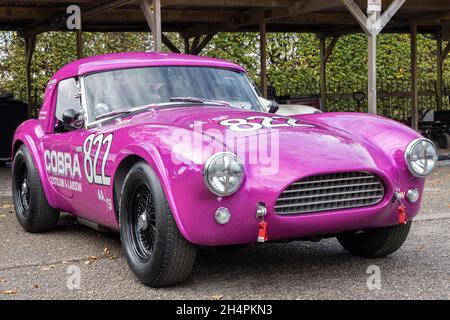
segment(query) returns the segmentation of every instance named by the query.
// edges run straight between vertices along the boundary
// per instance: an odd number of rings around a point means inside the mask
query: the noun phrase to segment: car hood
[[[333,171],[370,170],[376,171],[387,160],[379,148],[372,145],[368,142],[353,136],[349,133],[326,125],[318,121],[311,121],[305,116],[296,116],[288,117],[265,113],[225,107],[199,107],[182,107],[166,109],[157,109],[125,119],[117,125],[134,126],[133,133],[139,132],[139,128],[151,126],[160,130],[159,136],[166,144],[184,154],[194,153],[191,158],[196,158],[198,162],[203,163],[212,153],[224,150],[217,150],[217,146],[221,145],[225,151],[235,152],[247,166],[251,166],[257,175],[281,174],[289,176],[298,176],[301,171],[303,176],[309,173],[317,173],[318,169],[327,172]],[[196,156],[204,150],[197,150],[193,140],[200,136],[207,140],[200,145],[210,145],[213,139],[216,143],[214,148],[209,148],[200,161]],[[229,124],[241,122],[258,123],[253,130],[236,131]],[[272,129],[261,125],[265,120],[266,124],[275,125]],[[289,121],[295,125],[285,125]],[[286,126],[276,126],[282,124]]]

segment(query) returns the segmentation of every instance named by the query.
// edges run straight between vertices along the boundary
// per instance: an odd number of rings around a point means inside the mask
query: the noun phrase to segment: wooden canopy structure
[[[325,111],[326,63],[339,36],[357,32],[364,32],[368,39],[368,94],[369,112],[376,113],[376,37],[381,32],[411,33],[412,115],[412,126],[417,129],[418,117],[417,58],[417,33],[426,33],[435,35],[437,48],[437,64],[438,94],[442,95],[442,70],[443,62],[450,50],[450,43],[443,48],[444,41],[450,40],[450,0],[445,0],[107,0],[0,0],[0,30],[9,30],[16,31],[25,38],[28,91],[29,102],[31,95],[30,66],[37,34],[48,31],[69,31],[67,21],[75,11],[73,5],[79,6],[81,16],[81,28],[77,28],[78,40],[78,55],[82,57],[82,31],[103,32],[152,31],[155,51],[160,51],[163,43],[172,51],[198,54],[218,32],[259,32],[261,43],[261,86],[265,96],[267,87],[266,62],[266,32],[312,32],[317,34],[320,40],[321,64],[321,104]],[[178,32],[185,40],[184,48],[178,48],[163,34],[166,32]]]

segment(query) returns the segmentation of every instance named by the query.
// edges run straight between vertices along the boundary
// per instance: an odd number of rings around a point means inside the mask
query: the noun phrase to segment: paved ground
[[[428,181],[423,209],[420,218],[414,222],[410,237],[399,252],[385,259],[369,260],[350,256],[332,239],[316,243],[267,244],[223,253],[201,251],[189,281],[176,287],[160,289],[151,289],[137,282],[128,268],[122,254],[118,235],[99,233],[75,224],[67,219],[62,221],[56,231],[48,234],[34,235],[24,233],[16,220],[11,202],[9,170],[0,169],[0,299],[51,299],[56,298],[79,299],[207,299],[223,297],[223,299],[316,299],[320,298],[329,299],[450,299],[450,162],[439,167]],[[367,269],[371,264],[381,268],[381,290],[367,290]],[[81,287],[78,291],[67,289],[68,269],[72,264],[81,269]]]

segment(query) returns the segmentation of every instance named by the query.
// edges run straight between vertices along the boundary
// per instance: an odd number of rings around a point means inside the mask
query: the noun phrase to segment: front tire
[[[173,285],[183,281],[188,277],[195,261],[196,253],[196,247],[183,238],[179,231],[157,176],[146,162],[141,161],[135,164],[130,170],[126,177],[121,190],[120,203],[120,231],[123,250],[129,266],[139,280],[143,283],[153,287],[157,287]]]
[[[59,218],[59,212],[50,206],[47,200],[41,184],[40,178],[31,156],[25,145],[22,145],[15,154],[12,167],[12,192],[14,205],[17,218],[24,230],[31,233],[39,233],[51,231],[55,228]]]
[[[402,224],[356,232],[348,232],[337,236],[338,240],[343,247],[352,254],[358,256],[370,258],[378,258],[386,256],[395,252],[402,246],[408,235],[411,227],[411,220],[406,224]]]

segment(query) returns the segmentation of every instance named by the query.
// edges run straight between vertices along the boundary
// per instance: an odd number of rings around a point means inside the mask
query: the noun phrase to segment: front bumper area
[[[190,177],[172,185],[172,199],[171,206],[180,231],[187,240],[195,244],[205,246],[217,246],[237,244],[248,244],[257,242],[260,221],[256,216],[257,205],[262,203],[267,207],[267,213],[265,219],[267,226],[268,241],[289,240],[312,237],[329,236],[348,231],[354,231],[394,225],[398,224],[398,211],[399,203],[394,197],[395,193],[406,194],[407,190],[415,188],[419,191],[420,196],[417,202],[411,204],[405,199],[401,200],[406,208],[406,217],[409,222],[419,213],[425,180],[411,176],[406,169],[393,166],[383,170],[373,167],[348,165],[338,167],[331,170],[324,167],[319,170],[312,168],[307,172],[300,175],[293,169],[289,171],[284,170],[279,175],[262,177],[259,175],[248,173],[240,190],[231,196],[220,198],[208,192],[195,172]],[[384,188],[384,194],[382,200],[375,204],[367,206],[297,214],[276,214],[275,207],[277,200],[284,191],[295,182],[309,176],[330,173],[351,171],[367,172],[379,178]],[[231,212],[231,218],[228,223],[221,225],[217,223],[214,217],[215,211],[223,206]]]
[[[267,206],[268,212],[265,218],[267,224],[268,241],[289,240],[312,237],[331,236],[342,232],[368,229],[398,224],[398,210],[399,202],[395,199],[393,190],[388,189],[382,201],[374,206],[301,214],[281,215],[275,213],[273,206]],[[256,206],[262,201],[254,196],[250,197],[241,195],[234,195],[232,199],[218,201],[215,205],[204,205],[205,210],[198,210],[195,219],[183,224],[185,230],[181,230],[184,236],[193,243],[204,246],[217,246],[237,244],[248,244],[257,242],[260,221],[256,216]],[[220,207],[227,207],[231,213],[231,219],[228,224],[220,225],[214,220],[214,211]],[[409,203],[404,198],[402,202],[405,206],[408,221],[414,218],[419,212],[421,199],[415,203]],[[422,186],[419,193],[422,194]]]

